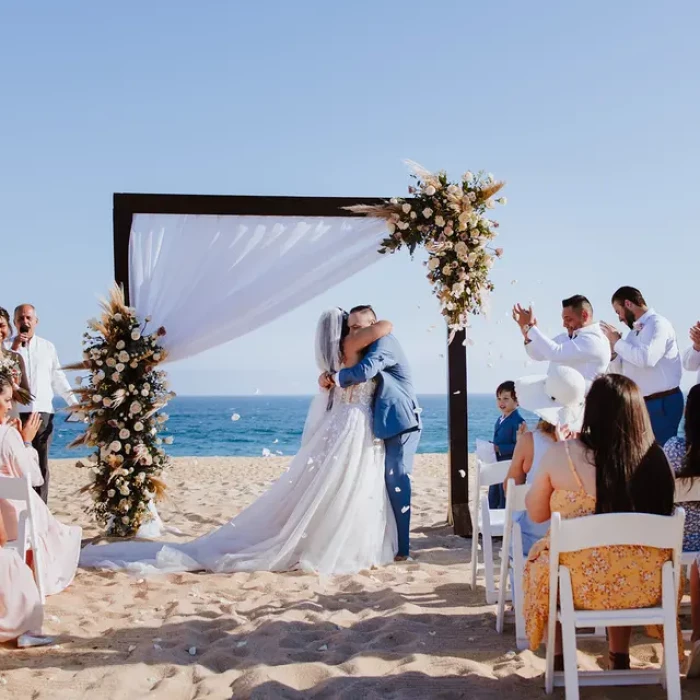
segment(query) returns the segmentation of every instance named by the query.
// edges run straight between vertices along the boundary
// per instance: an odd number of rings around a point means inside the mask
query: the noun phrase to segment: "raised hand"
[[[41,418],[37,412],[31,414],[24,426],[20,430],[24,443],[30,443],[33,441],[37,434],[41,425]]]
[[[617,341],[621,339],[621,334],[611,325],[601,320],[600,326],[604,334],[610,343],[612,349],[617,342]]]
[[[697,322],[690,330],[689,335],[695,351],[700,352],[700,322]]]
[[[533,326],[537,324],[537,321],[532,307],[524,308],[521,304],[517,304],[513,307],[512,316],[513,318],[520,327],[523,334],[525,326]]]

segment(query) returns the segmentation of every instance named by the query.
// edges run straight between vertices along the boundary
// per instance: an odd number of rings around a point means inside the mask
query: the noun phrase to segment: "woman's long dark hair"
[[[700,477],[700,385],[695,385],[688,394],[685,410],[685,445],[686,453],[682,462],[682,469],[676,474],[677,478],[695,478]]]
[[[662,448],[656,443],[644,400],[636,384],[625,376],[610,374],[598,378],[592,385],[587,397],[580,440],[590,453],[596,469],[596,513],[638,512],[670,516],[674,509],[674,495],[675,481]]]

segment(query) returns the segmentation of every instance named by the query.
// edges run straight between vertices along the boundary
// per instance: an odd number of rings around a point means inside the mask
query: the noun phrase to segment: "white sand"
[[[45,632],[61,635],[59,647],[21,651],[0,645],[0,698],[30,699],[175,700],[241,698],[543,698],[543,652],[514,652],[513,626],[508,623],[503,637],[495,632],[494,606],[485,605],[482,587],[473,593],[468,585],[469,541],[453,536],[445,523],[447,494],[446,455],[421,455],[415,468],[412,539],[415,561],[328,580],[301,573],[180,574],[140,580],[123,573],[81,571],[68,591],[48,599]],[[165,522],[195,537],[226,521],[259,495],[283,468],[286,458],[180,458],[169,473],[170,498],[159,507]],[[84,510],[88,497],[76,494],[88,476],[70,460],[53,462],[50,505],[58,518],[83,525],[86,539],[99,533]],[[664,690],[653,688],[582,689],[582,698],[665,699]],[[637,662],[658,661],[661,646],[640,637],[632,652]],[[589,643],[579,654],[579,666],[594,669],[604,653],[604,645]],[[700,697],[700,683],[685,683],[683,698]]]

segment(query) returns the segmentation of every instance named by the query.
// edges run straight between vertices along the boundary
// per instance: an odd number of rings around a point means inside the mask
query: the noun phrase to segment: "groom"
[[[354,366],[343,370],[334,375],[324,374],[319,379],[319,384],[326,389],[336,385],[344,388],[377,378],[377,386],[373,408],[375,437],[385,442],[385,482],[397,525],[398,535],[398,548],[397,561],[407,560],[409,556],[411,485],[410,475],[421,432],[420,412],[414,391],[407,361],[397,340],[392,334],[380,339],[368,347],[364,359]],[[351,310],[348,318],[349,334],[353,334],[376,323],[377,319],[372,306],[357,306]]]

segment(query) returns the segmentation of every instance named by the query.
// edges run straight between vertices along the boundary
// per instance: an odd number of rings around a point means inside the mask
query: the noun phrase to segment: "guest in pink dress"
[[[32,490],[31,495],[38,543],[42,556],[42,581],[46,595],[56,594],[69,586],[74,577],[80,554],[82,532],[80,527],[64,525],[56,520],[40,497]],[[29,420],[21,433],[15,422],[7,422],[12,406],[12,382],[8,375],[0,372],[0,477],[25,477],[28,473],[34,486],[39,485],[43,482],[36,453],[31,446],[32,430],[36,431],[37,421]],[[24,508],[21,502],[0,499],[0,514],[3,518],[7,537],[11,540],[16,538],[18,519]]]

